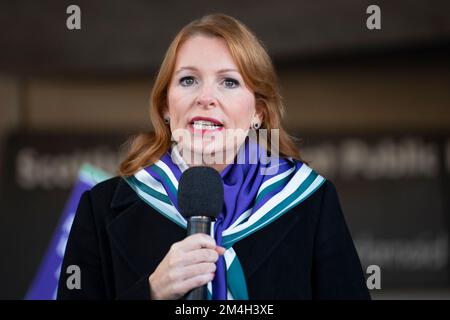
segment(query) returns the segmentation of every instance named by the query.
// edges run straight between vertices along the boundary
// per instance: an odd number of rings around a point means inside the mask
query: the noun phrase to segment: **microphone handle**
[[[187,236],[198,233],[202,233],[210,235],[211,225],[211,217],[203,216],[193,216],[188,218],[187,225]],[[192,289],[191,291],[187,293],[185,299],[188,300],[207,300],[207,285],[203,285],[203,286]]]

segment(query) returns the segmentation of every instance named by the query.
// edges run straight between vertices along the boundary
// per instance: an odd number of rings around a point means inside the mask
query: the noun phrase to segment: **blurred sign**
[[[450,166],[450,138],[445,136],[401,135],[393,136],[379,135],[375,137],[364,136],[314,137],[305,141],[303,150],[306,160],[311,160],[310,165],[334,182],[337,187],[343,209],[359,254],[364,266],[377,265],[381,268],[382,288],[446,288],[449,283],[449,267],[448,263],[449,245],[448,232],[449,228],[450,190],[449,180]]]

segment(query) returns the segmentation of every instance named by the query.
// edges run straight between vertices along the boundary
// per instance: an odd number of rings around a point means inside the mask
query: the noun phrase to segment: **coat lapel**
[[[108,226],[108,231],[113,245],[135,273],[141,276],[145,275],[154,270],[164,257],[173,243],[180,241],[186,237],[186,230],[164,217],[154,209],[141,200],[122,178],[116,188],[111,204],[111,209],[117,213]],[[300,215],[289,212],[264,228],[241,240],[233,246],[240,261],[247,279],[251,278],[261,265],[266,261],[296,223]]]
[[[182,240],[185,236],[185,230],[165,218],[148,205],[142,201],[128,185],[125,180],[121,179],[117,187],[111,203],[111,209],[115,211],[116,215],[108,225],[108,230],[111,241],[120,254],[129,265],[138,275],[142,276],[155,269],[170,248],[173,243]]]
[[[283,240],[296,224],[301,215],[294,211],[289,211],[281,217],[263,228],[234,244],[233,247],[242,265],[247,280],[251,278],[258,269],[269,259],[276,248],[283,244]]]

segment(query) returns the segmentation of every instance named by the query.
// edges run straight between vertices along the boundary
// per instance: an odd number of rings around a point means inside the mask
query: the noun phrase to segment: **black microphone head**
[[[184,171],[180,178],[178,190],[178,204],[181,214],[187,218],[194,216],[207,216],[214,219],[218,217],[223,207],[224,195],[223,185],[221,177],[217,170],[213,168],[205,166],[194,166],[196,167],[191,167]]]

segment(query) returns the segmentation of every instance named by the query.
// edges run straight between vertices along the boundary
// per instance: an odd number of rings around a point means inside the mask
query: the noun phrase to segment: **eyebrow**
[[[175,73],[176,74],[181,73],[179,72],[186,70],[197,71],[199,70],[195,67],[191,66],[186,66],[178,69]],[[235,72],[239,73],[240,72],[236,69],[231,68],[227,68],[225,69],[221,69],[216,72],[218,73]]]

